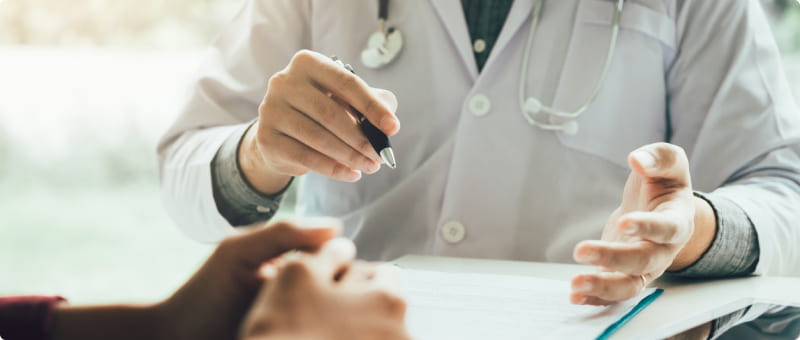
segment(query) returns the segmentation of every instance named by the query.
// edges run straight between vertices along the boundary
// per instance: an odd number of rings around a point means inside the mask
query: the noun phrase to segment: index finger
[[[331,282],[338,281],[343,273],[344,273],[355,259],[356,251],[354,244],[349,239],[341,238],[336,238],[326,243],[318,253],[310,256],[309,264],[313,269],[314,273],[325,282]]]
[[[617,227],[620,232],[629,236],[634,236],[661,244],[680,244],[684,243],[691,237],[692,229],[688,218],[679,216],[678,213],[659,211],[653,212],[633,212],[625,215],[621,218]]]
[[[373,283],[377,286],[395,293],[398,295],[402,295],[402,291],[397,273],[397,269],[392,264],[388,263],[384,263],[377,266],[374,277]]]
[[[360,112],[364,117],[388,136],[396,134],[400,127],[400,123],[387,104],[383,102],[380,98],[366,83],[363,79],[345,69],[328,57],[316,52],[308,51],[301,51],[294,57],[298,65],[303,67],[297,71],[303,72],[307,77]]]
[[[311,251],[315,251],[326,242],[339,234],[341,227],[341,221],[330,218],[305,218],[296,222],[282,221],[273,223],[266,227],[240,235],[231,237],[223,241],[219,247],[218,251],[228,252],[240,259],[259,267],[263,262],[270,260],[290,250],[297,249]]]

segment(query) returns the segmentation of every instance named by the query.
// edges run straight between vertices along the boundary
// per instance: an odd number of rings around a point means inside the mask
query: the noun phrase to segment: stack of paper
[[[399,272],[408,303],[407,324],[411,335],[417,340],[437,340],[502,339],[506,340],[527,339],[601,339],[634,313],[630,311],[643,307],[638,305],[644,298],[646,302],[656,297],[653,289],[648,289],[635,298],[607,307],[573,305],[569,303],[570,286],[568,282],[522,276],[434,272],[401,268]]]

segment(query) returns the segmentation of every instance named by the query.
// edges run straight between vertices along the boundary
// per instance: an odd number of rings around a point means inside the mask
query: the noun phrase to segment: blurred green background
[[[208,255],[214,246],[196,243],[178,232],[162,209],[158,189],[155,150],[156,140],[172,121],[188,91],[205,47],[242,4],[240,0],[141,0],[137,1],[69,0],[0,0],[0,294],[61,294],[78,304],[107,302],[154,301],[166,296],[181,284]],[[765,2],[774,22],[775,34],[785,55],[787,73],[798,94],[800,88],[800,5],[791,0]],[[291,206],[281,212],[285,216],[292,213]]]
[[[116,302],[153,302],[168,295],[187,279],[212,251],[214,245],[200,244],[182,235],[163,210],[159,194],[155,150],[157,139],[173,120],[187,93],[205,48],[219,29],[235,15],[241,0],[149,0],[127,1],[80,0],[0,0],[0,294],[61,294],[76,304]]]

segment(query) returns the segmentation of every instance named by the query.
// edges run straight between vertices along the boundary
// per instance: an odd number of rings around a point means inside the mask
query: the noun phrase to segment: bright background
[[[172,121],[189,88],[203,50],[240,6],[241,0],[0,0],[0,294],[61,294],[78,304],[107,302],[152,301],[165,297],[180,285],[208,255],[213,247],[189,240],[174,227],[162,208],[158,191],[155,152],[156,140]],[[787,74],[800,95],[800,6],[787,0],[770,7],[775,19],[776,34],[786,57]]]

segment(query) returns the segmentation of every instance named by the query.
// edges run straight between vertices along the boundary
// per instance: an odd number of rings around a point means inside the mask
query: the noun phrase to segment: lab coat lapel
[[[530,18],[532,9],[535,1],[542,1],[540,0],[515,0],[503,26],[503,27],[499,36],[483,69],[488,69],[493,62],[493,60],[498,58],[502,51],[508,44],[512,38],[523,25]]]
[[[471,42],[466,21],[464,15],[463,9],[459,0],[430,0],[430,2],[435,9],[442,23],[452,39],[453,44],[474,82],[478,74],[475,58],[472,51]]]

